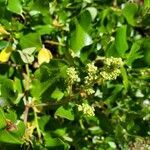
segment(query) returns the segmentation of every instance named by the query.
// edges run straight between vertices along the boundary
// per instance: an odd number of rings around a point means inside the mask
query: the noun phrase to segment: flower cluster
[[[85,77],[85,84],[89,84],[97,79],[97,74],[96,76],[98,68],[93,64],[95,63],[88,63],[87,66],[88,75]]]
[[[109,70],[105,70],[101,72],[100,73],[100,74],[104,80],[113,80],[117,78],[117,75],[118,77],[121,72],[120,69],[115,69],[111,71]]]
[[[101,70],[100,74],[103,80],[112,80],[116,79],[119,75],[121,73],[120,68],[123,64],[123,62],[121,58],[117,58],[111,57],[109,58],[105,58],[104,61],[104,67],[102,71]]]
[[[94,107],[89,105],[90,104],[84,103],[80,104],[82,105],[78,105],[78,111],[82,111],[84,115],[88,116],[91,117],[89,116],[94,116],[95,115],[94,112],[95,111]]]
[[[115,66],[116,68],[120,68],[123,64],[123,62],[121,58],[117,58],[111,57],[109,58],[105,58],[104,60],[104,64],[108,66],[108,67]]]
[[[130,150],[150,150],[150,139],[146,138],[142,139],[135,139],[137,140],[133,143],[131,143],[130,148]]]
[[[74,67],[69,67],[67,70],[67,72],[69,84],[73,84],[73,83],[81,81],[80,80],[80,79],[77,72]]]
[[[88,95],[94,94],[95,92],[96,91],[92,88],[86,88],[85,91],[87,94]]]
[[[81,83],[82,87],[82,90],[87,94],[85,95],[90,95],[95,93],[93,87],[95,83],[100,84],[101,84],[105,81],[109,80],[113,80],[117,78],[120,74],[121,73],[120,68],[123,64],[123,62],[121,58],[117,58],[111,57],[109,58],[101,57],[92,62],[87,64],[86,67],[86,71],[87,75],[84,78],[84,84]],[[72,85],[75,83],[80,82],[80,79],[77,72],[74,67],[69,67],[67,70],[68,80],[67,78],[68,84],[68,90],[70,94],[72,90]],[[98,60],[100,64],[99,64],[100,66],[99,67],[97,62]]]

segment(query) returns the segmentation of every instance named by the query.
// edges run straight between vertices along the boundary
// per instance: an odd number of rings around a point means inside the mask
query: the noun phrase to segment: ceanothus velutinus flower
[[[108,58],[105,58],[104,61],[104,66],[100,72],[100,77],[101,75],[100,81],[110,80],[114,80],[115,79],[120,75],[121,71],[120,69],[123,64],[123,62],[121,58],[117,58],[112,57]]]
[[[87,66],[87,72],[88,74],[85,78],[85,84],[89,84],[96,80],[97,78],[97,72],[98,68],[93,64],[95,63],[88,63]]]
[[[69,67],[67,70],[68,80],[70,84],[72,84],[76,82],[79,82],[80,80],[80,79],[77,72],[74,67]]]
[[[89,105],[90,104],[84,103],[80,104],[82,105],[78,105],[78,111],[84,112],[83,113],[83,114],[90,117],[91,116],[95,116],[94,110],[95,111],[94,107]]]

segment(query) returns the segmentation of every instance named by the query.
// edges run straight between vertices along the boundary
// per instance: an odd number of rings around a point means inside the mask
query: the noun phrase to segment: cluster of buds
[[[123,62],[121,58],[117,58],[111,57],[109,58],[105,58],[104,61],[104,66],[101,72],[100,73],[101,76],[103,80],[113,80],[117,78],[120,74],[121,73],[120,68],[123,64]]]
[[[95,63],[88,63],[87,66],[87,70],[88,74],[85,78],[85,84],[89,84],[96,80],[97,78],[97,74],[96,76],[98,68],[93,64]]]
[[[100,74],[104,80],[114,80],[119,76],[121,72],[120,69],[115,69],[111,71],[109,70],[105,70],[101,72],[100,73]]]
[[[69,84],[73,84],[73,83],[81,81],[80,80],[80,79],[77,72],[74,67],[69,67],[67,70],[67,72]]]
[[[121,58],[115,58],[113,57],[107,58],[102,57],[92,62],[87,64],[86,67],[86,72],[87,74],[84,79],[84,85],[82,85],[83,91],[88,95],[94,94],[95,92],[93,88],[93,85],[96,83],[101,84],[105,81],[110,80],[114,80],[120,75],[121,71],[120,69],[123,64],[123,62]],[[67,78],[68,86],[68,92],[71,93],[72,89],[72,85],[78,82],[80,82],[80,79],[77,72],[74,67],[69,67],[67,70],[68,80]]]
[[[70,94],[72,94],[72,85],[78,82],[80,82],[80,77],[79,79],[78,73],[75,69],[74,67],[71,67],[67,68],[67,73],[68,77],[67,82],[68,87],[67,88],[67,92]]]
[[[142,139],[136,139],[136,141],[135,142],[130,144],[130,150],[150,150],[150,139],[146,138]]]
[[[94,89],[89,87],[90,88],[87,88],[84,90],[87,94],[88,95],[94,94],[95,92],[95,90]]]
[[[95,116],[94,110],[95,111],[94,107],[89,105],[90,104],[84,103],[80,104],[82,105],[78,105],[78,111],[84,112],[83,113],[83,114],[89,117],[94,116]]]
[[[121,58],[117,58],[111,57],[109,58],[105,58],[104,63],[107,67],[113,67],[111,66],[118,68],[120,68],[123,64],[123,62]]]
[[[91,87],[94,82],[95,84],[95,82],[97,79],[98,78],[97,74],[98,68],[94,65],[93,61],[92,63],[88,63],[86,67],[87,67],[87,71],[88,75],[86,76],[84,81],[85,85],[85,87],[84,91],[85,91],[87,95],[90,95],[95,93],[94,89]]]

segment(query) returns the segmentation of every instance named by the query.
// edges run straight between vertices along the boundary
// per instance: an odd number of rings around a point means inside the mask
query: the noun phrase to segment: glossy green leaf
[[[129,53],[127,56],[127,63],[130,67],[132,65],[133,61],[139,58],[142,58],[143,56],[140,50],[141,46],[141,41],[137,42],[133,43],[133,44]]]
[[[31,33],[27,34],[21,37],[20,40],[20,44],[23,49],[31,47],[41,48],[42,46],[41,40],[39,34],[37,33]]]
[[[51,95],[51,97],[58,100],[58,101],[62,99],[64,95],[64,93],[60,90],[57,88],[56,88]]]
[[[39,118],[39,121],[38,119],[40,130],[42,130],[44,133],[45,129],[45,128],[50,120],[50,116],[46,115],[44,116]]]
[[[12,81],[8,79],[7,79],[5,80],[4,80],[1,86],[1,93],[2,97],[6,99],[6,100],[10,100],[12,103],[17,97],[17,92],[14,91],[13,81]]]
[[[74,114],[72,108],[68,107],[64,107],[62,106],[60,107],[56,110],[55,115],[61,117],[61,118],[65,118],[69,120],[74,120]]]
[[[5,117],[9,120],[11,120],[14,124],[17,120],[17,116],[15,111],[11,110],[7,113],[5,113]]]
[[[21,0],[8,0],[8,2],[7,9],[12,12],[18,14],[22,14],[23,11],[22,10]]]
[[[49,8],[49,0],[45,0],[44,2],[39,0],[34,0],[34,1],[31,6],[31,9],[34,10],[38,11],[43,14],[49,13],[48,12]]]
[[[4,41],[0,41],[0,50],[1,50],[5,48],[9,45],[9,42]]]
[[[94,20],[96,18],[97,14],[98,13],[96,8],[94,7],[88,7],[87,9],[90,13],[92,20]]]
[[[22,85],[22,80],[18,79],[20,78],[15,77],[14,80],[14,87],[16,91],[17,89],[18,93],[22,93],[23,88]]]
[[[21,144],[24,142],[20,139],[19,139],[13,135],[13,134],[6,130],[1,130],[0,133],[0,142],[2,142],[14,144]]]
[[[116,49],[120,56],[123,56],[128,48],[127,37],[127,32],[126,34],[127,30],[127,26],[125,25],[123,26],[121,26],[121,27],[117,29],[115,40],[115,45]]]
[[[108,144],[109,144],[111,148],[116,149],[116,147],[117,147],[115,143],[111,141],[109,141]]]
[[[149,103],[150,91],[149,85],[150,77],[150,14],[149,12],[150,4],[149,0],[73,0],[6,0],[0,0],[0,52],[10,44],[13,51],[11,52],[7,61],[0,62],[0,150],[17,150],[21,149],[49,150],[105,150],[122,150],[139,149],[139,145],[144,148],[149,146],[149,122],[150,116]],[[51,54],[51,59],[48,59],[47,54]],[[92,117],[88,117],[91,113]]]
[[[129,24],[135,26],[137,24],[136,17],[135,17],[138,11],[138,5],[135,3],[127,3],[125,6],[124,10],[123,8],[123,14]]]
[[[38,99],[43,97],[45,99],[50,98],[51,94],[55,89],[55,88],[59,86],[57,85],[61,85],[65,84],[58,80],[61,77],[63,81],[63,79],[66,74],[66,67],[65,63],[58,60],[51,60],[49,64],[45,64],[41,65],[39,69],[35,72],[35,78],[32,83],[31,93],[33,97],[39,98]]]
[[[116,51],[115,41],[113,41],[113,42],[109,44],[106,50],[106,56],[108,57],[112,56],[115,57],[119,57],[119,54],[117,50]]]
[[[16,126],[15,123],[17,119],[16,117],[17,117],[15,112],[11,111],[7,112],[9,113],[4,113],[4,112],[2,108],[0,108],[0,142],[15,144],[21,144],[23,142],[22,139],[23,136],[25,131],[25,126],[23,122],[19,121],[17,125]],[[13,124],[12,125],[8,125],[7,122],[8,121],[9,121]],[[14,124],[15,125],[15,129],[14,126]]]
[[[76,53],[80,51],[84,46],[88,46],[88,45],[92,44],[93,40],[92,42],[92,39],[88,33],[84,29],[80,24],[77,19],[75,23],[76,28],[74,32],[72,33],[70,41],[71,49]]]
[[[28,48],[24,49],[21,51],[18,50],[18,54],[19,53],[21,58],[23,62],[27,64],[31,64],[34,60],[34,56],[32,55],[33,53],[36,49],[35,47],[31,47],[33,48]]]
[[[25,54],[31,55],[35,52],[36,48],[37,47],[31,47],[29,48],[23,49],[22,52],[27,53]]]

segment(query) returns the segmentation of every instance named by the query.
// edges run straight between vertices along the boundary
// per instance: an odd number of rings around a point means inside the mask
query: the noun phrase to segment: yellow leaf
[[[13,50],[14,49],[10,46],[7,47],[0,52],[0,62],[4,63],[8,61],[11,54]]]
[[[5,27],[0,26],[0,35],[6,34],[7,35],[11,34],[7,32],[4,28]]]
[[[51,51],[45,48],[43,48],[39,51],[38,56],[38,61],[39,65],[40,65],[45,62],[48,63],[49,63],[49,62],[52,58],[53,57],[51,52],[49,52]]]

